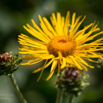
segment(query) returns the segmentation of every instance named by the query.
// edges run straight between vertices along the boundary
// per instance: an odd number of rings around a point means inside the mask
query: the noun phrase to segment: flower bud
[[[78,68],[74,67],[68,67],[64,69],[63,69],[58,77],[58,81],[56,82],[56,86],[59,88],[63,89],[66,94],[70,94],[68,93],[72,94],[71,93],[75,95],[76,96],[80,95],[82,91],[83,88],[87,85],[88,85],[87,80],[88,76],[83,74],[83,70],[79,70]]]
[[[14,57],[10,51],[10,53],[6,52],[2,52],[4,53],[0,54],[0,76],[3,75],[8,75],[12,73],[16,70],[17,70],[17,69],[19,66],[22,60],[20,59],[18,59],[18,54],[15,54]]]

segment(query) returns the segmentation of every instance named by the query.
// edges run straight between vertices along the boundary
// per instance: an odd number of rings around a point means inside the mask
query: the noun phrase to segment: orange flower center
[[[71,55],[75,52],[76,48],[76,42],[75,41],[71,39],[66,36],[59,36],[57,37],[56,37],[53,39],[51,41],[48,45],[48,47],[47,47],[50,54],[52,54],[57,57],[58,55],[58,51],[60,51],[63,57],[65,57],[69,55]]]

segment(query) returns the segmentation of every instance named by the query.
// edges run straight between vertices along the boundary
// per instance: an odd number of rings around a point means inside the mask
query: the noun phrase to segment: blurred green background
[[[25,34],[30,35],[27,31],[23,29],[23,25],[27,25],[25,24],[28,23],[31,25],[31,19],[35,19],[34,20],[39,26],[39,21],[38,17],[39,13],[42,17],[46,16],[49,20],[49,18],[54,11],[55,14],[58,10],[64,16],[66,15],[67,11],[70,11],[72,16],[73,11],[74,13],[75,11],[77,16],[82,15],[86,15],[86,20],[82,23],[81,28],[83,28],[85,24],[86,25],[91,24],[89,23],[94,22],[94,20],[98,22],[99,20],[99,24],[98,27],[100,27],[102,31],[103,29],[103,0],[0,0],[0,54],[4,51],[12,51],[13,53],[14,54],[18,52],[20,46],[18,42],[18,36],[21,32]],[[38,63],[38,64],[30,66],[20,66],[20,67],[14,74],[16,80],[18,85],[19,85],[21,91],[28,102],[29,103],[55,103],[56,99],[57,91],[55,87],[54,86],[56,77],[54,74],[53,76],[50,80],[46,82],[45,80],[49,73],[48,67],[44,72],[43,75],[39,82],[37,82],[37,79],[40,73],[32,74],[32,71],[42,66],[44,62],[42,62]],[[90,83],[90,85],[84,89],[83,94],[78,97],[74,97],[73,103],[103,103],[103,70],[97,69],[91,69],[89,68],[88,72],[87,72],[90,76],[88,80]],[[0,79],[0,103],[21,103],[21,102],[18,98],[17,94],[16,94],[13,86],[8,76],[1,76]],[[64,98],[63,103],[67,103],[68,97],[69,96],[64,96]],[[94,65],[96,64],[91,64]]]

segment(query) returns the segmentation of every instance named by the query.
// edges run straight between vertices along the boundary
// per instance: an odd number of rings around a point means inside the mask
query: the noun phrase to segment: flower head
[[[0,76],[3,75],[7,75],[11,74],[18,69],[19,66],[22,61],[21,59],[18,59],[18,54],[12,55],[12,52],[8,53],[10,52],[4,52],[0,54]]]
[[[64,93],[68,94],[72,94],[76,96],[79,96],[82,92],[82,91],[84,88],[85,87],[90,84],[87,82],[87,80],[89,76],[84,74],[83,71],[84,70],[80,70],[76,67],[72,67],[74,66],[70,67],[67,67],[61,71],[61,72],[58,76],[58,78],[56,82],[56,85],[54,85],[58,88],[62,89],[64,92]]]
[[[33,73],[35,73],[41,71],[41,73],[39,78],[39,80],[45,68],[52,64],[51,67],[50,73],[46,80],[50,79],[54,72],[54,71],[58,65],[57,73],[60,74],[60,70],[70,65],[74,65],[81,70],[84,68],[87,72],[87,70],[86,66],[93,68],[95,68],[94,67],[88,64],[85,60],[98,63],[96,62],[98,61],[91,60],[95,58],[99,58],[103,59],[102,57],[103,55],[99,53],[96,52],[99,51],[103,51],[103,46],[102,48],[103,42],[103,38],[90,42],[92,40],[97,36],[101,34],[103,34],[103,31],[96,33],[101,29],[97,28],[97,23],[95,26],[95,23],[92,23],[86,26],[81,30],[78,30],[81,24],[84,20],[86,16],[85,15],[82,20],[81,17],[83,16],[80,16],[76,18],[76,13],[73,13],[72,17],[72,21],[70,23],[70,14],[71,13],[67,12],[66,18],[62,17],[60,13],[58,12],[56,17],[54,13],[52,13],[52,17],[50,17],[51,21],[52,24],[51,25],[45,17],[41,18],[40,14],[39,16],[40,24],[41,28],[39,28],[33,20],[31,20],[33,24],[34,28],[27,24],[27,28],[26,26],[23,26],[30,34],[36,38],[37,39],[34,39],[30,37],[23,34],[19,35],[19,42],[22,46],[20,54],[27,54],[22,56],[22,59],[26,60],[28,59],[32,59],[28,61],[23,63],[22,65],[32,65],[39,62],[43,60],[46,60],[44,66],[38,69],[33,71]],[[90,35],[95,32],[96,32],[95,35]],[[87,31],[90,27],[90,29],[87,33]],[[90,43],[85,43],[88,42]]]

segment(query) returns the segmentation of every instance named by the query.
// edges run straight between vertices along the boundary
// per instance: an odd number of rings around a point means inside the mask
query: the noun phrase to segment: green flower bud
[[[86,85],[88,85],[87,81],[88,75],[84,75],[83,70],[79,70],[78,68],[74,67],[69,67],[64,69],[63,69],[58,77],[58,79],[56,83],[56,86],[59,88],[63,89],[63,91],[67,94],[74,94],[76,96],[80,95],[83,89]]]
[[[14,57],[10,51],[10,53],[6,52],[5,52],[1,54],[0,55],[0,76],[3,75],[8,75],[12,73],[16,70],[17,70],[19,66],[22,61],[21,59],[18,59],[18,54],[15,54]]]

